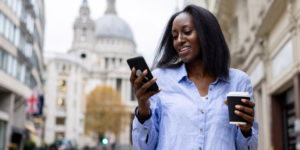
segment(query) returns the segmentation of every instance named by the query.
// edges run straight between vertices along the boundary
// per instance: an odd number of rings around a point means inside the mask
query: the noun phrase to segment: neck
[[[186,63],[186,67],[188,76],[191,77],[191,76],[204,77],[204,71],[202,63],[202,61],[198,60],[200,61],[197,61]]]
[[[188,76],[188,78],[198,79],[199,80],[204,79],[208,79],[214,81],[216,78],[212,76],[208,73],[205,73],[204,70],[203,64],[201,60],[197,61],[188,63],[186,63],[186,68]]]

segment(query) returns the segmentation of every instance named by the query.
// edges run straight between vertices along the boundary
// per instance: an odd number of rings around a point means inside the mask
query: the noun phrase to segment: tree
[[[105,86],[97,86],[95,89],[90,92],[87,96],[86,114],[85,123],[85,130],[88,135],[90,132],[97,133],[99,137],[108,132],[113,133],[118,139],[118,136],[128,123],[127,119],[128,115],[125,105],[122,105],[121,98],[119,92],[118,92],[111,87]]]

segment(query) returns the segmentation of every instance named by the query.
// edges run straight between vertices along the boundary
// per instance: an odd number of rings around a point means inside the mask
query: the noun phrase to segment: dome
[[[122,19],[115,14],[105,14],[104,16],[97,20],[95,24],[96,30],[95,29],[96,37],[99,38],[117,38],[126,39],[131,41],[134,42],[133,34],[132,33],[131,29],[127,23]]]

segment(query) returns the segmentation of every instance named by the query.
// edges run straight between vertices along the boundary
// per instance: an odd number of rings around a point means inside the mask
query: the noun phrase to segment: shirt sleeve
[[[159,111],[157,105],[157,100],[154,95],[153,97],[150,98],[151,105],[150,108],[152,112],[152,114],[151,118],[147,120],[142,124],[139,122],[136,116],[135,117],[133,121],[132,137],[132,141],[134,149],[137,150],[155,150],[157,145],[158,139],[158,129]]]
[[[236,140],[235,138],[236,144],[236,146],[237,150],[257,150],[258,146],[258,124],[256,118],[255,116],[252,128],[252,132],[250,136],[245,138],[240,129],[241,128],[237,128],[236,135]],[[249,77],[246,75],[241,81],[240,88],[241,86],[241,91],[249,92],[250,96],[252,97],[249,99],[253,102],[254,102],[253,95],[253,91],[251,83]]]

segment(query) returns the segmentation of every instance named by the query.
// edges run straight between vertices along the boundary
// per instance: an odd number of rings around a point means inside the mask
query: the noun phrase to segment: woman
[[[199,149],[204,150],[253,150],[257,149],[257,145],[258,125],[254,116],[254,105],[252,93],[252,87],[248,76],[244,72],[234,69],[229,68],[230,57],[228,48],[224,39],[222,32],[216,19],[210,12],[200,7],[193,5],[189,5],[182,11],[175,14],[170,18],[161,42],[159,50],[156,56],[155,70],[153,72],[155,78],[141,86],[141,82],[147,73],[146,69],[139,77],[135,78],[135,68],[133,68],[131,75],[130,80],[134,87],[136,96],[138,100],[138,106],[136,110],[136,116],[133,122],[132,141],[136,150],[194,150]],[[251,101],[243,100],[245,106],[239,105],[236,108],[235,114],[243,118],[247,121],[247,125],[230,125],[229,122],[226,94],[232,91],[240,91],[249,92],[251,96]],[[161,89],[155,92],[146,92],[146,89],[156,82]]]

